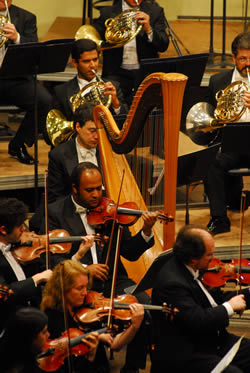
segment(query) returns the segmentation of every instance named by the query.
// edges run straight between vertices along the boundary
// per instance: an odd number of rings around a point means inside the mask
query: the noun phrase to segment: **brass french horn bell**
[[[50,110],[47,116],[46,123],[47,132],[51,142],[54,147],[55,145],[55,147],[61,143],[66,141],[70,139],[75,132],[74,126],[73,125],[73,121],[67,121],[66,117],[58,110],[57,109],[54,109]]]
[[[218,91],[216,95],[217,105],[215,109],[211,104],[205,102],[201,102],[194,105],[189,111],[186,118],[186,133],[192,140],[194,142],[199,145],[207,145],[217,137],[218,131],[213,131],[223,127],[225,123],[229,123],[238,121],[244,113],[246,109],[243,98],[245,91],[249,90],[248,85],[244,82],[240,81],[236,81],[227,86],[224,90]]]

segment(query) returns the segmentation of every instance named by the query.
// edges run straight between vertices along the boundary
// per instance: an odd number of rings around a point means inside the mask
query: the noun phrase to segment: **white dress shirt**
[[[246,77],[242,77],[236,68],[235,67],[232,77],[232,83],[236,81],[242,81],[249,85],[248,78]],[[238,121],[239,122],[250,122],[250,110],[247,108],[244,113]],[[250,88],[249,86],[249,90],[250,92]]]
[[[195,271],[194,270],[194,269],[187,265],[186,264],[186,268],[190,271],[194,278],[194,279],[198,284],[202,290],[205,294],[209,301],[209,302],[213,308],[217,307],[218,305],[215,301],[214,299],[208,291],[203,284],[199,279],[199,270]],[[231,306],[228,302],[225,302],[222,304],[226,309],[229,317],[233,315],[234,312]]]

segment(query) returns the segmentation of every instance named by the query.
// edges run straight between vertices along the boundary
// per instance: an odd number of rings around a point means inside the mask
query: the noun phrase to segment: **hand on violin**
[[[114,339],[110,333],[103,333],[99,335],[99,340],[100,340],[106,344],[110,346],[112,345]]]
[[[92,265],[88,265],[88,267],[87,267],[92,277],[94,277],[102,281],[106,281],[108,279],[109,267],[105,264],[90,264]]]
[[[82,339],[82,342],[88,346],[89,347],[88,358],[89,361],[93,362],[95,358],[97,349],[99,342],[99,336],[97,332],[92,332],[94,333],[90,333],[89,335]]]
[[[155,212],[146,213],[142,214],[142,218],[144,222],[143,228],[142,229],[143,233],[147,236],[150,236],[152,232],[151,230],[156,221],[159,214],[159,212],[157,211]]]
[[[93,245],[94,241],[94,236],[92,235],[87,235],[82,237],[83,241],[80,245],[78,250],[74,256],[77,261],[80,261],[84,256],[92,245]]]
[[[37,285],[42,282],[47,282],[50,278],[52,275],[52,270],[48,269],[49,270],[46,270],[42,272],[36,274],[32,276],[32,278],[36,285]]]
[[[244,311],[246,308],[246,302],[244,298],[244,294],[240,294],[231,298],[228,302],[230,304],[234,311]]]
[[[144,317],[144,308],[142,304],[136,303],[131,303],[129,306],[129,307],[131,311],[131,323],[132,325],[136,330],[139,329],[140,326]]]

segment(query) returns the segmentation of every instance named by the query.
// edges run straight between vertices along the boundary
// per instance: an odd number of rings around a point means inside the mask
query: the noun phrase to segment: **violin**
[[[112,304],[109,298],[105,298],[102,293],[94,291],[89,291],[86,297],[84,306],[77,311],[74,316],[76,322],[83,324],[87,324],[95,322],[101,322],[105,320],[111,309],[111,315],[115,321],[120,321],[125,324],[129,324],[131,317],[131,311],[129,305],[133,303],[138,303],[138,302],[135,296],[128,294],[124,294],[114,298]],[[173,316],[178,312],[177,308],[173,308],[169,307],[165,304],[162,306],[143,304],[144,309],[151,310],[156,310],[164,312],[168,315]]]
[[[24,238],[26,239],[30,238],[30,240],[22,242],[14,249],[12,251],[13,256],[21,263],[29,262],[39,258],[42,253],[46,252],[46,245],[47,239],[46,235],[37,235],[31,232],[25,232]],[[60,229],[55,229],[49,233],[49,252],[56,254],[63,254],[67,253],[71,250],[72,242],[83,241],[82,236],[70,236],[66,230]],[[107,242],[109,238],[108,236],[101,236],[99,233],[94,235],[94,240],[98,242],[103,246]]]
[[[91,332],[83,334],[79,329],[73,328],[69,328],[69,330],[64,332],[59,338],[52,340],[48,340],[45,344],[43,348],[43,352],[37,356],[39,368],[47,372],[55,371],[59,369],[64,362],[65,358],[69,356],[70,351],[69,346],[70,344],[72,355],[77,356],[83,356],[88,353],[89,349],[87,345],[83,343],[82,339],[86,338]],[[103,328],[94,331],[99,334],[107,332],[107,328]]]
[[[137,204],[134,202],[126,202],[118,206],[118,208],[115,202],[103,196],[99,205],[95,208],[87,211],[87,220],[90,225],[98,225],[103,224],[110,220],[116,219],[119,224],[126,225],[133,225],[138,219],[141,215],[145,213],[150,213],[147,211],[143,211],[139,210]],[[168,214],[164,214],[160,213],[157,217],[160,221],[164,221],[165,223],[172,222],[174,219],[168,216]]]
[[[242,284],[250,284],[250,262],[246,259],[234,259],[229,262],[223,262],[217,258],[213,258],[210,263],[208,268],[203,275],[202,279],[205,284],[209,286],[215,287],[219,287],[224,285],[229,280],[233,280],[238,281]]]

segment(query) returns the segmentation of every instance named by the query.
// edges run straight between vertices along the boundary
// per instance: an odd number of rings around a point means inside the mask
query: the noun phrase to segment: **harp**
[[[185,75],[177,73],[153,73],[144,79],[137,91],[127,117],[121,131],[117,126],[111,113],[105,106],[99,105],[94,108],[94,118],[97,128],[99,139],[100,156],[103,172],[104,182],[107,196],[116,202],[124,169],[125,171],[120,203],[127,201],[135,201],[142,211],[148,210],[124,154],[132,150],[135,146],[142,130],[147,116],[152,109],[161,105],[163,109],[164,129],[165,174],[164,181],[164,213],[175,219],[176,203],[177,168],[178,144],[183,97],[187,79]],[[171,248],[175,238],[175,221],[163,225],[163,237],[160,237],[154,229],[155,244],[152,248],[143,254],[137,262],[129,262],[124,259],[124,263],[130,277],[137,283],[139,282],[155,258],[163,251]],[[130,227],[131,233],[135,234],[143,225],[142,219],[139,219],[136,224]]]

